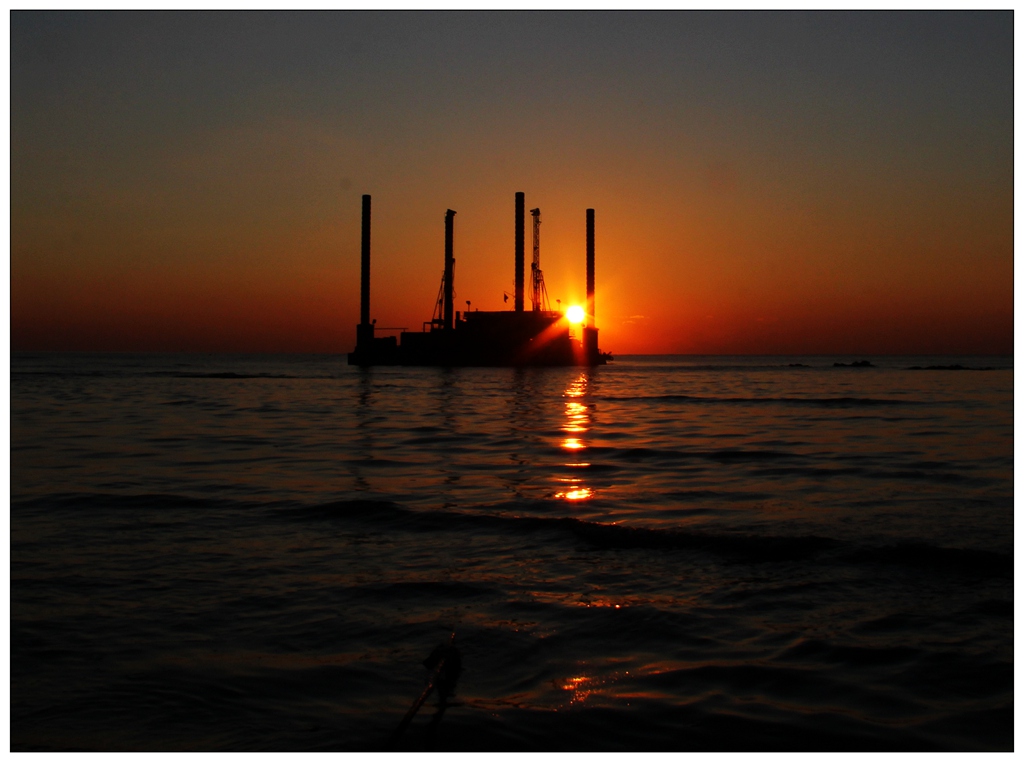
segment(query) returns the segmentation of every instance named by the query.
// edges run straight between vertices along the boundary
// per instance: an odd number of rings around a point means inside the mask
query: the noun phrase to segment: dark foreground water
[[[473,750],[1011,749],[1013,745],[1012,362],[1010,358],[872,358],[875,368],[833,368],[856,358],[625,358],[600,369],[350,369],[342,358],[191,355],[13,355],[11,379],[11,745],[14,750],[371,750],[383,748],[426,681],[422,660],[454,630],[464,664],[455,695],[441,716],[432,696],[397,743],[397,749]],[[907,370],[909,366],[956,365],[995,370]]]

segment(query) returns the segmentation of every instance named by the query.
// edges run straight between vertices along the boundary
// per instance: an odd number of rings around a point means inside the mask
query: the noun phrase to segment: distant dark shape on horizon
[[[966,370],[987,371],[994,370],[996,369],[990,366],[980,367],[972,367],[959,364],[953,364],[951,365],[912,366],[907,369],[909,370],[940,370],[955,371]]]
[[[612,356],[598,349],[598,330],[595,324],[595,300],[594,209],[586,209],[586,273],[587,307],[571,306],[564,313],[542,308],[546,296],[539,264],[539,209],[534,210],[534,258],[531,277],[533,309],[524,310],[525,193],[517,192],[515,196],[515,294],[513,311],[470,311],[468,300],[466,312],[454,311],[454,210],[448,209],[445,215],[445,250],[444,273],[433,315],[422,331],[401,331],[400,336],[375,336],[376,321],[370,317],[370,248],[371,196],[362,196],[361,305],[355,350],[348,355],[349,364],[362,366],[385,365],[459,366],[593,366],[606,364]],[[578,326],[581,337],[576,336],[574,326]]]

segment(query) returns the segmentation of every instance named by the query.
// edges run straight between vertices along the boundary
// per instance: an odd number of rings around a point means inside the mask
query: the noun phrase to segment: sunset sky
[[[1013,350],[1013,13],[385,13],[11,13],[11,336],[13,350],[350,351],[359,314],[360,195],[373,195],[372,315],[380,326],[418,327],[430,318],[443,268],[445,210],[455,209],[456,306],[504,310],[502,292],[513,290],[514,193],[542,211],[542,263],[549,295],[567,305],[585,300],[585,208],[596,209],[597,317],[602,350],[624,353],[1007,353]]]

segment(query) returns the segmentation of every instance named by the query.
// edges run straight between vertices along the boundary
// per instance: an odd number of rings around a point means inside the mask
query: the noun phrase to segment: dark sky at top
[[[599,301],[607,344],[643,351],[1009,351],[1012,334],[1013,22],[1011,12],[651,12],[11,13],[12,335],[15,347],[345,349],[357,309],[358,194],[374,194],[381,315],[411,326],[426,318],[435,291],[440,220],[446,206],[459,210],[459,290],[482,308],[496,308],[511,272],[511,198],[516,189],[544,210],[548,291],[569,301],[581,296],[580,231],[585,206],[599,209]]]

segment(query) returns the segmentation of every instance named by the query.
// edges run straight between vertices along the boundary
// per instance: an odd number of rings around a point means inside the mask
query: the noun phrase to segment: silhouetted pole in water
[[[439,645],[423,663],[432,673],[429,682],[419,697],[415,700],[392,736],[388,744],[389,749],[393,748],[427,698],[436,688],[440,697],[440,707],[430,727],[430,740],[433,741],[433,734],[447,705],[447,699],[454,691],[456,683],[461,672],[461,654],[454,645],[455,633],[452,632],[446,644]]]
[[[370,251],[371,195],[362,195],[362,225],[361,258],[361,325],[370,325]]]
[[[596,327],[595,310],[595,244],[594,221],[594,209],[586,209],[586,261],[587,327],[592,328]]]
[[[586,318],[586,323],[582,331],[584,350],[588,363],[595,364],[599,361],[599,355],[595,311],[595,214],[594,209],[586,209],[586,291],[587,295]]]
[[[539,207],[530,211],[533,218],[533,255],[531,267],[531,295],[532,307],[534,311],[541,311],[543,304],[542,290],[543,286],[543,277],[540,266],[540,232],[541,216]]]
[[[371,195],[362,195],[362,228],[361,251],[361,300],[360,323],[357,329],[357,350],[361,349],[368,353],[371,349],[374,330],[370,317],[370,236],[371,214]]]
[[[453,283],[454,260],[453,253],[453,219],[456,212],[448,208],[445,218],[445,262],[443,308],[443,321],[444,329],[448,331],[453,330],[453,298],[454,294]]]
[[[523,192],[516,192],[515,197],[515,295],[514,308],[516,312],[522,312],[524,308],[524,276],[525,264],[524,260],[525,214],[525,196]]]

